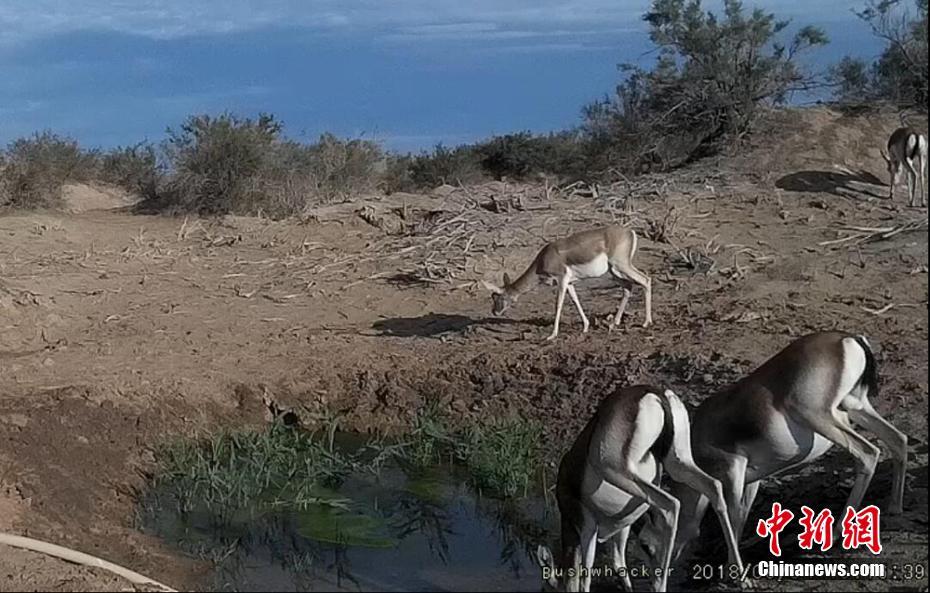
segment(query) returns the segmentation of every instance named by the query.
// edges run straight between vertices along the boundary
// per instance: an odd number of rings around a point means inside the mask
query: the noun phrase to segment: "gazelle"
[[[499,317],[524,293],[543,283],[550,285],[557,284],[559,289],[553,330],[546,340],[552,340],[558,335],[561,316],[566,293],[570,295],[582,319],[584,334],[589,330],[589,321],[582,308],[574,287],[575,280],[600,277],[609,272],[623,283],[623,296],[610,328],[618,326],[624,313],[631,293],[630,288],[631,282],[642,286],[645,290],[645,319],[643,328],[652,324],[652,280],[633,266],[632,260],[636,252],[638,240],[634,230],[617,225],[601,228],[580,232],[545,245],[522,275],[513,281],[505,272],[503,286],[499,287],[491,283],[483,281],[484,286],[492,293],[492,314]]]
[[[796,340],[738,383],[703,402],[695,412],[692,424],[692,443],[695,460],[704,471],[722,482],[731,524],[739,539],[761,482],[764,478],[800,467],[819,457],[835,444],[852,454],[856,465],[856,479],[845,506],[859,508],[879,460],[879,449],[856,432],[850,420],[869,430],[890,449],[895,464],[890,509],[893,514],[902,512],[907,456],[907,438],[874,410],[869,398],[878,397],[878,371],[871,347],[865,337],[835,331],[811,334]],[[681,545],[696,538],[707,503],[706,494],[687,485],[679,483],[670,485],[670,493],[682,501],[681,513],[685,518],[679,531],[674,562],[682,551]],[[660,541],[666,533],[651,525],[648,518],[639,538],[646,543]]]
[[[540,546],[536,553],[545,579],[552,588],[589,591],[597,543],[611,541],[613,546],[613,569],[620,574],[627,589],[632,591],[630,578],[626,573],[625,552],[631,526],[651,506],[662,519],[661,539],[656,546],[658,552],[656,566],[662,569],[652,576],[656,591],[664,591],[678,523],[680,502],[656,485],[663,466],[673,478],[689,485],[711,501],[718,515],[729,546],[731,562],[742,567],[736,540],[730,524],[721,484],[696,466],[691,455],[689,420],[687,410],[677,396],[670,390],[661,391],[647,386],[636,386],[618,390],[603,400],[597,410],[561,460],[557,483],[557,499],[561,520],[561,553],[557,561],[548,547]]]
[[[894,192],[900,178],[902,169],[906,169],[909,194],[909,207],[918,207],[918,196],[920,201],[920,206],[927,207],[926,191],[928,148],[927,138],[914,128],[906,127],[900,127],[892,133],[887,143],[888,153],[882,149],[881,153],[887,165],[890,178],[890,199],[894,199]]]

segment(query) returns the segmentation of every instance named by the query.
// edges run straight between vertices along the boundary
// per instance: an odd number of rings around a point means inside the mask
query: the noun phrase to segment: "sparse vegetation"
[[[477,488],[499,496],[510,497],[525,495],[541,464],[540,427],[532,422],[518,418],[473,423],[459,430],[454,430],[436,405],[429,405],[419,411],[411,434],[402,450],[402,461],[421,469],[445,460],[463,464]]]
[[[723,14],[719,15],[704,10],[700,0],[655,0],[650,11],[643,17],[650,27],[650,37],[660,53],[657,63],[649,70],[631,65],[621,66],[628,76],[614,95],[586,107],[584,128],[602,162],[591,164],[603,169],[614,167],[637,171],[645,165],[667,167],[710,153],[752,131],[765,106],[785,102],[791,92],[807,88],[813,79],[799,67],[798,58],[805,50],[828,43],[824,32],[816,27],[802,26],[786,44],[778,39],[787,32],[790,23],[760,9],[747,13],[739,0],[725,0]]]
[[[335,449],[331,449],[310,434],[276,423],[264,431],[221,432],[208,438],[194,441],[177,441],[159,449],[155,455],[159,468],[155,478],[156,488],[172,497],[183,512],[199,507],[220,516],[269,507],[288,507],[302,509],[315,504],[339,504],[339,500],[328,493],[327,488],[337,485],[355,466],[356,460]]]
[[[12,142],[0,156],[0,207],[20,209],[55,208],[61,205],[61,186],[66,182],[84,181],[93,176],[96,166],[96,155],[82,150],[75,140],[46,131],[26,138],[21,138]]]
[[[535,423],[521,419],[497,420],[472,425],[465,433],[465,446],[460,455],[477,487],[507,497],[525,495],[529,489],[533,478],[537,475],[542,464],[541,444],[539,438],[542,430]]]
[[[835,94],[841,101],[856,102],[886,100],[899,105],[927,109],[928,95],[928,0],[915,0],[912,9],[909,0],[867,0],[866,5],[856,14],[871,27],[872,33],[885,42],[885,47],[878,59],[870,64],[864,60],[847,56],[833,67],[831,74],[836,86]]]

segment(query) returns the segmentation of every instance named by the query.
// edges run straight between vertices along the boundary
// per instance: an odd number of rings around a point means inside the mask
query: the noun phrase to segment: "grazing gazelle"
[[[871,480],[880,455],[879,449],[853,429],[850,420],[869,430],[889,448],[895,463],[890,509],[893,514],[902,512],[907,454],[907,438],[874,410],[869,399],[878,396],[878,371],[871,347],[864,337],[836,331],[811,334],[796,340],[741,381],[703,402],[695,412],[692,424],[692,443],[695,460],[704,471],[722,482],[733,529],[739,539],[762,479],[797,468],[814,460],[836,444],[854,457],[857,477],[845,505],[857,511]],[[684,484],[672,484],[669,491],[681,500],[683,520],[676,545],[676,561],[682,550],[681,545],[697,537],[707,502],[705,495]],[[641,541],[652,542],[663,537],[665,533],[649,524],[648,519],[640,535]]]
[[[907,185],[909,192],[909,207],[918,207],[918,196],[921,205],[925,207],[927,202],[925,193],[926,189],[928,149],[927,138],[916,129],[908,127],[901,127],[894,131],[887,142],[888,153],[882,150],[882,155],[887,164],[890,180],[890,199],[894,199],[894,192],[903,168],[907,171]]]
[[[657,486],[663,466],[673,479],[686,483],[709,499],[718,514],[730,551],[730,561],[742,569],[737,543],[729,521],[721,484],[698,468],[692,460],[688,412],[679,399],[671,390],[662,391],[646,386],[634,386],[618,390],[603,400],[560,463],[557,484],[557,499],[561,520],[561,552],[557,561],[548,547],[540,546],[536,554],[546,582],[555,589],[588,591],[597,543],[612,541],[613,570],[620,574],[627,589],[632,591],[630,578],[626,572],[625,551],[632,524],[651,506],[662,520],[661,539],[655,547],[657,558],[653,567],[662,569],[651,577],[656,591],[664,591],[678,523],[680,502]]]
[[[645,288],[645,319],[643,328],[652,324],[652,302],[651,279],[634,267],[632,261],[637,249],[638,238],[633,230],[619,225],[615,225],[581,232],[546,244],[519,278],[513,281],[505,272],[502,288],[487,282],[482,282],[492,294],[493,301],[492,314],[499,317],[524,293],[534,288],[540,283],[557,284],[559,288],[553,331],[546,339],[551,340],[558,335],[561,316],[566,293],[570,295],[582,319],[584,333],[589,330],[589,321],[582,308],[573,284],[576,280],[600,277],[609,272],[623,283],[623,296],[611,327],[618,326],[625,310],[630,296],[630,282],[635,283]]]

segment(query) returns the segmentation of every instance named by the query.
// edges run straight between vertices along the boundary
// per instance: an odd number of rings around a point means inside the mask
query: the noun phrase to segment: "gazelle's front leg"
[[[625,554],[631,528],[630,526],[625,526],[618,531],[612,540],[612,567],[615,572],[621,575],[621,580],[626,590],[632,593],[633,590],[631,580],[626,565]]]
[[[572,284],[568,284],[567,289],[568,293],[576,307],[581,317],[583,324],[583,333],[587,333],[589,328],[589,321],[584,312],[581,305],[574,287]]]
[[[569,287],[569,279],[567,274],[561,277],[559,281],[559,292],[558,294],[556,311],[552,333],[547,338],[548,342],[556,338],[559,332],[560,320],[566,293]]]
[[[674,479],[687,485],[707,498],[718,517],[727,548],[729,562],[737,566],[742,573],[743,567],[739,550],[739,534],[737,524],[742,511],[740,498],[743,493],[746,463],[744,458],[735,458],[728,461],[728,470],[723,481],[717,480],[702,470],[689,459],[675,459],[667,465],[668,472]]]

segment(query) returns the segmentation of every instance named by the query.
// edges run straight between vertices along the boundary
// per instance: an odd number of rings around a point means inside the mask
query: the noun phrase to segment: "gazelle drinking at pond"
[[[672,478],[686,484],[710,500],[719,517],[730,551],[730,562],[742,568],[736,540],[731,527],[721,484],[697,467],[692,459],[688,412],[673,391],[636,386],[618,390],[603,400],[560,463],[557,484],[557,499],[561,520],[561,549],[558,558],[546,546],[540,546],[536,555],[547,583],[557,589],[589,591],[597,543],[612,541],[613,570],[620,575],[627,589],[632,591],[630,578],[626,572],[625,551],[632,524],[651,506],[661,518],[661,535],[655,548],[656,558],[652,580],[657,591],[664,591],[679,518],[679,501],[656,485],[663,466]]]
[[[630,282],[637,284],[645,288],[645,319],[643,328],[652,324],[652,280],[633,266],[632,261],[637,249],[638,240],[634,231],[622,226],[614,225],[581,232],[546,244],[519,278],[513,281],[504,273],[504,285],[499,287],[487,282],[482,282],[492,294],[493,303],[492,314],[498,316],[502,314],[526,292],[534,288],[540,283],[558,286],[558,297],[553,330],[547,339],[552,340],[558,335],[561,316],[566,293],[570,296],[582,319],[583,331],[587,333],[590,323],[582,308],[574,287],[575,280],[601,277],[609,272],[623,283],[623,296],[611,327],[619,325],[630,296]]]
[[[926,191],[928,148],[927,138],[914,128],[902,127],[894,131],[887,142],[887,154],[883,149],[881,153],[887,164],[890,177],[890,193],[889,198],[893,200],[895,189],[899,182],[902,170],[906,172],[910,207],[918,207],[918,197],[920,206],[927,207]]]
[[[907,437],[876,413],[869,400],[878,396],[878,372],[871,346],[864,337],[835,331],[807,335],[793,342],[741,381],[703,402],[695,412],[692,424],[692,444],[697,465],[722,483],[732,526],[739,539],[761,482],[764,478],[795,469],[810,462],[836,444],[853,456],[857,476],[845,506],[858,511],[879,459],[879,449],[856,432],[850,420],[869,430],[888,447],[894,460],[894,473],[889,511],[902,512],[907,454]],[[707,503],[706,494],[683,482],[670,485],[670,493],[681,501],[682,524],[678,534],[675,561],[682,551],[681,544],[692,541],[697,535]],[[640,533],[641,542],[662,541],[665,531],[650,524],[647,516],[647,523]]]

